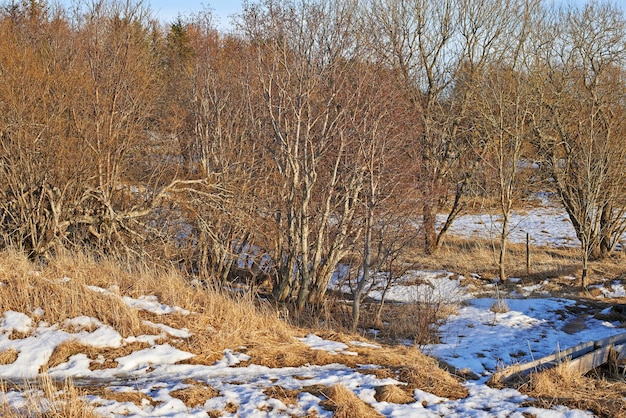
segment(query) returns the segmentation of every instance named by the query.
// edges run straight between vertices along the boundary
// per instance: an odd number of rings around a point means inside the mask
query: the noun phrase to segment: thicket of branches
[[[584,278],[589,257],[608,257],[626,227],[626,154],[625,91],[626,25],[623,9],[595,1],[579,7],[558,8],[541,0],[367,0],[262,0],[245,4],[231,34],[217,31],[209,10],[160,25],[141,2],[93,0],[62,9],[44,1],[22,0],[3,4],[0,19],[0,247],[18,247],[34,258],[47,257],[68,248],[172,262],[207,280],[223,281],[245,274],[270,283],[275,300],[294,302],[300,308],[320,301],[339,263],[349,258],[359,271],[356,299],[362,297],[372,273],[396,260],[407,242],[421,237],[425,253],[436,252],[469,193],[495,200],[503,216],[501,272],[503,279],[508,215],[525,190],[524,166],[538,165],[535,176],[560,198],[581,242]],[[436,223],[436,213],[447,213],[442,225]]]

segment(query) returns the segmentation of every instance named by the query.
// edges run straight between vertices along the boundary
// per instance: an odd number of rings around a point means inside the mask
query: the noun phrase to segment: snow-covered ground
[[[616,325],[585,316],[578,332],[569,334],[564,331],[567,323],[581,318],[567,310],[575,302],[565,299],[506,299],[510,311],[496,314],[490,310],[495,299],[470,299],[467,294],[456,314],[452,315],[441,330],[442,343],[424,348],[426,352],[460,369],[469,369],[481,377],[466,384],[470,392],[469,398],[453,401],[415,390],[416,403],[399,405],[375,401],[374,387],[399,383],[392,379],[380,379],[361,371],[373,366],[369,365],[353,368],[338,364],[292,368],[272,368],[256,365],[234,367],[250,358],[236,349],[225,351],[223,358],[211,366],[175,364],[193,356],[168,344],[156,343],[156,336],[135,336],[124,339],[114,330],[93,318],[83,317],[72,319],[63,328],[57,324],[35,323],[23,312],[4,312],[0,320],[0,352],[12,348],[20,351],[15,363],[0,366],[0,377],[5,380],[19,381],[36,377],[41,366],[45,364],[56,346],[70,339],[98,347],[118,347],[126,342],[149,341],[151,346],[117,359],[118,367],[101,370],[90,370],[87,354],[76,354],[66,362],[48,370],[51,377],[59,379],[72,377],[78,385],[83,382],[102,384],[117,392],[138,391],[150,396],[155,402],[145,402],[141,405],[90,396],[89,401],[98,406],[96,410],[106,416],[157,417],[207,417],[210,410],[224,410],[229,402],[239,406],[233,416],[301,416],[315,412],[320,416],[332,416],[319,406],[322,399],[303,391],[294,407],[268,397],[263,391],[269,386],[280,386],[288,390],[319,384],[328,386],[340,383],[351,389],[361,398],[388,417],[491,416],[522,417],[524,413],[542,417],[583,417],[591,414],[562,407],[548,410],[519,406],[527,397],[512,389],[498,390],[487,387],[484,383],[497,367],[541,357],[579,342],[603,338],[620,332]],[[218,390],[220,395],[206,401],[204,405],[189,409],[181,400],[170,395],[173,391],[187,387],[188,379],[206,383]],[[300,340],[314,349],[357,355],[350,350],[364,343],[355,341],[348,344],[326,340],[312,334]],[[454,289],[454,294],[461,295],[464,291],[458,279],[430,272],[413,272],[429,282],[444,295]],[[153,312],[181,312],[180,308],[163,305],[152,296],[138,299],[125,298],[126,304]],[[24,402],[23,393],[11,390],[4,395],[11,404],[19,408]],[[162,327],[163,334],[179,338],[188,335],[188,330]],[[405,300],[416,297],[419,292],[406,286]],[[13,330],[30,335],[21,339],[9,339]],[[64,330],[70,324],[74,332]]]
[[[508,239],[514,243],[525,243],[528,232],[531,244],[539,246],[570,247],[580,245],[573,228],[566,213],[559,208],[546,207],[544,208],[537,208],[527,211],[511,211],[509,228],[510,232]],[[498,240],[501,232],[501,216],[497,214],[469,214],[459,216],[452,225],[449,231],[450,235],[465,236],[471,235],[478,237]],[[438,220],[443,223],[443,217]]]
[[[375,401],[375,387],[401,383],[389,378],[382,379],[364,371],[377,366],[364,364],[354,368],[339,364],[316,366],[273,368],[252,364],[241,367],[240,363],[250,359],[240,347],[225,350],[222,358],[209,366],[178,363],[194,355],[162,342],[164,338],[185,338],[190,335],[188,329],[176,329],[160,324],[150,323],[161,335],[139,335],[123,338],[118,332],[94,318],[84,317],[73,318],[62,324],[50,324],[32,319],[42,315],[44,307],[35,307],[32,312],[0,312],[0,353],[13,348],[20,353],[12,364],[0,365],[0,379],[18,382],[35,378],[56,347],[67,340],[76,340],[85,345],[114,348],[137,341],[149,342],[150,346],[116,359],[117,367],[90,371],[87,354],[74,354],[68,361],[49,370],[49,374],[56,379],[73,378],[76,384],[99,384],[115,392],[139,392],[149,396],[153,401],[145,400],[140,404],[91,395],[87,398],[103,416],[153,417],[207,417],[211,411],[222,411],[222,416],[261,417],[282,417],[313,415],[329,417],[333,414],[320,406],[321,398],[305,391],[301,392],[295,405],[287,405],[263,392],[270,387],[280,386],[286,390],[301,389],[306,386],[343,384],[386,417],[516,417],[533,416],[544,418],[593,416],[588,412],[559,407],[547,410],[521,405],[528,397],[512,389],[497,390],[487,386],[486,381],[497,368],[542,357],[584,341],[602,339],[622,332],[617,323],[601,321],[572,308],[577,302],[561,298],[527,299],[533,289],[520,287],[514,298],[504,299],[508,312],[494,313],[491,308],[499,299],[474,297],[458,275],[447,272],[414,271],[390,291],[388,298],[405,302],[425,298],[440,298],[457,303],[458,307],[441,328],[441,343],[425,347],[423,351],[461,370],[472,372],[479,377],[466,383],[470,396],[459,400],[449,400],[418,390],[414,394],[416,402],[404,405]],[[524,221],[516,222],[521,231],[530,231],[537,244],[570,245],[573,237],[568,225],[549,208],[533,210],[524,214]],[[189,407],[172,395],[174,391],[188,387],[191,381],[205,383],[219,391],[218,395],[195,407]],[[299,340],[313,349],[358,356],[354,350],[365,343],[356,341],[345,343],[326,340],[312,334]],[[175,312],[185,316],[188,312],[178,307],[164,305],[154,296],[146,295],[141,298],[123,298],[129,306],[159,315]],[[489,231],[487,217],[473,216],[460,219],[452,233],[467,235]],[[13,406],[19,408],[25,405],[25,393],[12,389],[1,396]],[[605,295],[611,297],[624,296],[624,289],[620,283],[613,283],[614,294],[603,288]],[[106,293],[116,290],[91,287],[90,291]],[[237,405],[236,411],[229,413],[228,404]],[[25,338],[10,337],[14,330]],[[370,296],[381,297],[376,289]]]
[[[580,244],[567,214],[562,208],[555,205],[545,197],[541,202],[541,206],[530,208],[526,210],[513,210],[510,215],[508,240],[514,243],[526,243],[526,234],[529,234],[530,244],[538,246],[561,247],[574,247]],[[470,236],[499,240],[501,231],[501,216],[497,211],[492,213],[470,214],[461,215],[453,222],[448,234],[465,237]],[[440,227],[445,220],[445,216],[439,215],[438,222]],[[621,236],[620,245],[626,244],[626,233]]]

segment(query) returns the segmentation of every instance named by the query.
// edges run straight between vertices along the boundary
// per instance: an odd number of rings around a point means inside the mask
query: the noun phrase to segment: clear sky
[[[229,15],[237,13],[241,11],[242,4],[242,0],[178,0],[174,1],[170,0],[146,0],[151,6],[151,8],[160,21],[168,22],[174,20],[179,14],[184,15],[193,12],[199,11],[207,7],[213,10],[216,17],[219,21],[219,26],[224,27],[228,25],[229,21]]]

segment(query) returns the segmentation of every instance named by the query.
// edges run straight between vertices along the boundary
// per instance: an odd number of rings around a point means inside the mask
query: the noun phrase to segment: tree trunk
[[[371,244],[373,216],[371,207],[367,212],[370,212],[366,220],[366,227],[364,239],[364,248],[362,268],[362,274],[358,282],[353,296],[352,317],[352,324],[351,329],[354,333],[357,330],[360,313],[360,306],[363,290],[370,277],[371,255]]]
[[[505,266],[506,244],[506,236],[504,232],[501,235],[500,245],[499,264],[499,275],[502,282],[505,282],[507,279],[505,271]]]
[[[602,210],[601,214],[600,223],[600,229],[599,233],[600,237],[598,248],[598,253],[594,254],[594,258],[599,259],[603,259],[609,256],[612,249],[611,236],[610,226],[612,225],[611,215],[612,209],[610,205],[605,205]]]
[[[591,250],[588,240],[584,239],[582,243],[582,262],[581,285],[581,290],[583,291],[587,289],[588,267],[588,263]]]
[[[508,213],[503,214],[502,227],[500,238],[500,246],[499,261],[498,263],[500,280],[504,283],[507,279],[505,271],[505,262],[507,247],[507,239],[506,239],[508,232]]]
[[[435,208],[432,202],[427,200],[423,206],[423,218],[424,240],[424,249],[425,253],[429,255],[435,253],[436,249],[437,234],[436,233],[436,217]]]
[[[587,251],[584,251],[583,254],[582,266],[581,283],[581,288],[582,290],[586,290],[587,286],[588,268],[588,255]]]

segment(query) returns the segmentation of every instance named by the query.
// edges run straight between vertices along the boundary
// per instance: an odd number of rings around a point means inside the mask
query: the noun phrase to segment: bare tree
[[[406,100],[416,111],[415,129],[420,132],[413,145],[416,154],[415,158],[421,166],[421,172],[415,183],[422,190],[423,223],[426,252],[433,252],[440,245],[445,234],[461,209],[461,197],[476,166],[469,157],[467,138],[471,137],[464,128],[473,89],[469,88],[482,73],[483,68],[493,59],[493,55],[503,51],[502,45],[506,40],[507,30],[518,16],[523,2],[497,0],[484,2],[464,1],[440,1],[370,0],[369,5],[372,40],[370,44],[377,53],[379,60],[397,70],[402,79],[401,89],[405,92]],[[436,215],[450,192],[454,195],[446,220],[440,230],[436,231]]]
[[[189,231],[182,243],[184,250],[180,260],[187,269],[205,279],[223,281],[244,272],[239,270],[245,259],[249,261],[262,256],[253,254],[254,239],[260,235],[260,227],[253,222],[256,204],[265,181],[262,171],[266,163],[254,137],[258,131],[247,116],[251,105],[251,91],[255,88],[248,75],[250,49],[245,42],[234,37],[221,35],[214,27],[210,11],[206,10],[185,19],[180,18],[170,26],[166,39],[165,53],[163,58],[166,68],[164,75],[168,85],[164,92],[163,118],[165,131],[180,146],[176,155],[182,156],[183,170],[192,178],[208,177],[216,179],[220,185],[219,205],[201,195],[191,196],[178,205]]]
[[[277,300],[297,300],[298,309],[302,309],[307,302],[320,302],[337,264],[347,252],[348,234],[361,181],[358,177],[341,176],[342,165],[351,140],[344,129],[345,121],[354,97],[344,90],[350,73],[351,57],[357,53],[353,21],[357,3],[352,1],[267,1],[253,6],[249,5],[244,12],[243,23],[247,37],[257,51],[255,74],[262,86],[261,95],[265,107],[253,117],[265,122],[264,139],[275,163],[275,175],[269,177],[275,182],[276,200],[264,210],[275,222],[276,245],[272,255],[277,272],[273,293]]]
[[[501,280],[506,280],[505,263],[508,236],[510,227],[510,213],[515,201],[521,197],[522,188],[520,182],[523,151],[530,133],[530,116],[533,111],[533,104],[530,99],[529,82],[529,71],[525,66],[527,62],[527,48],[529,35],[532,30],[532,25],[538,11],[539,2],[528,2],[520,12],[517,20],[508,27],[508,52],[499,56],[499,60],[493,62],[485,68],[485,74],[471,88],[476,89],[475,97],[475,113],[477,133],[484,142],[479,146],[484,168],[489,168],[487,176],[494,174],[501,218],[500,243],[498,266]]]
[[[536,91],[537,110],[533,116],[533,128],[542,164],[553,181],[562,204],[567,212],[581,244],[582,268],[581,286],[585,287],[588,274],[588,260],[592,257],[606,257],[615,246],[626,227],[624,195],[626,191],[623,177],[626,155],[623,137],[626,127],[624,121],[624,60],[626,56],[626,23],[622,10],[607,3],[590,3],[580,8],[569,7],[551,10],[545,19],[541,38],[536,41],[542,47],[536,49],[537,82]]]
[[[407,110],[404,106],[393,81],[394,72],[379,66],[364,63],[356,68],[360,72],[353,77],[356,83],[349,90],[358,92],[359,96],[350,115],[351,135],[356,138],[350,160],[351,170],[357,172],[363,183],[358,197],[359,201],[355,220],[362,232],[361,242],[355,242],[360,259],[355,285],[353,289],[352,328],[356,330],[359,320],[361,303],[371,288],[377,285],[376,278],[382,269],[392,264],[408,246],[406,236],[416,229],[409,224],[414,219],[413,202],[417,197],[414,189],[405,187],[415,175],[410,171],[416,166],[410,162],[410,153],[406,151],[405,133],[412,128],[406,125],[410,119],[404,114]]]
[[[149,11],[140,3],[112,3],[101,1],[78,5],[70,17],[61,10],[53,11],[36,2],[25,2],[9,9],[2,17],[2,29],[5,34],[1,64],[6,82],[0,92],[3,111],[0,127],[3,139],[0,169],[3,175],[0,215],[6,244],[19,246],[33,256],[46,256],[56,248],[76,246],[102,252],[136,253],[146,251],[144,246],[153,235],[149,221],[157,207],[179,193],[208,187],[207,178],[183,179],[163,169],[163,161],[155,163],[151,152],[158,148],[152,125],[156,101],[155,82],[158,76],[153,40],[155,34],[149,20]]]

